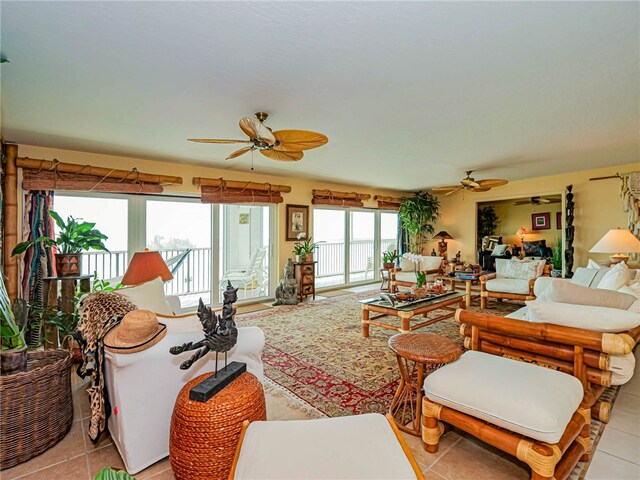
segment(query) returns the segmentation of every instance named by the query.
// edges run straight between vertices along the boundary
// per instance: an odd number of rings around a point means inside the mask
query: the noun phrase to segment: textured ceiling
[[[254,167],[260,172],[413,190],[458,181],[467,169],[477,169],[476,177],[522,178],[639,161],[640,139],[640,4],[636,2],[482,2],[478,3],[360,2],[1,2],[2,52],[11,62],[2,66],[2,130],[6,140],[19,143],[249,170],[250,155],[226,163],[224,159],[234,146],[186,143],[186,137],[238,138],[238,119],[261,109],[271,114],[267,124],[274,129],[299,128],[324,132],[330,139],[328,146],[309,151],[301,162],[283,164],[256,154]]]

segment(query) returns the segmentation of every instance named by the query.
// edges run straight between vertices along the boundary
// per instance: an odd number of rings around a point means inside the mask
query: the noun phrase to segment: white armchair
[[[536,297],[534,293],[534,285],[537,278],[545,274],[548,275],[549,268],[545,264],[546,260],[533,260],[524,262],[514,259],[496,259],[496,273],[482,275],[480,278],[481,292],[481,308],[487,308],[487,302],[488,298],[520,300],[534,300]],[[512,266],[517,264],[530,268],[528,272],[519,272],[514,275]]]

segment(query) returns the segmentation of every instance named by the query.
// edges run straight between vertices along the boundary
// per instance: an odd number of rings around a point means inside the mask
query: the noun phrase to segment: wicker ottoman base
[[[172,416],[170,434],[170,462],[176,479],[226,479],[230,471],[244,420],[266,420],[266,407],[264,393],[262,386],[255,376],[249,373],[243,374],[205,403],[189,400],[189,390],[194,386],[214,373],[209,373],[194,378],[183,387],[178,395]]]

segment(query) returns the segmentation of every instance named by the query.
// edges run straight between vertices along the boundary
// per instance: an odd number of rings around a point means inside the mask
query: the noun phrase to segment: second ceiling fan
[[[240,119],[239,125],[241,130],[248,136],[249,140],[197,138],[189,138],[188,141],[203,143],[213,143],[224,144],[243,143],[248,145],[233,152],[225,159],[229,160],[254,150],[258,150],[265,156],[274,160],[285,161],[297,161],[303,158],[303,151],[319,147],[327,143],[328,139],[324,134],[303,130],[285,130],[273,131],[263,123],[269,115],[264,112],[257,112],[254,117],[244,117]]]
[[[489,191],[492,188],[505,185],[509,182],[504,179],[492,179],[476,180],[470,176],[473,171],[466,171],[466,177],[461,180],[459,185],[455,185],[436,187],[431,190],[435,193],[442,194],[449,196],[460,191],[483,192]]]

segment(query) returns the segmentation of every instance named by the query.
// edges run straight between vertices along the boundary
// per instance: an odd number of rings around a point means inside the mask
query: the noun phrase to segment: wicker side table
[[[262,386],[255,376],[248,372],[243,374],[205,403],[189,400],[189,390],[194,386],[214,373],[209,373],[201,375],[193,379],[182,388],[177,398],[171,421],[170,434],[170,462],[176,479],[226,479],[229,474],[244,421],[266,420],[266,407],[264,393]]]
[[[400,383],[388,412],[395,418],[398,429],[413,435],[420,436],[421,411],[423,394],[423,386],[425,374],[435,370],[444,364],[457,360],[462,355],[462,350],[459,344],[441,335],[426,333],[397,334],[389,339],[388,345],[396,354],[401,376]]]

